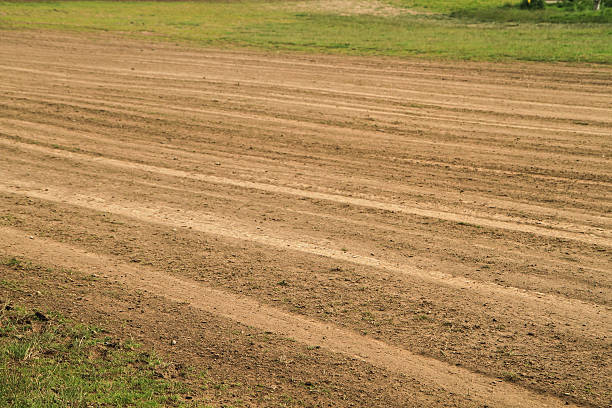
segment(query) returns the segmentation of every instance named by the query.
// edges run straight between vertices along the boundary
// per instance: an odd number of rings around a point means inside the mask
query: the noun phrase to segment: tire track
[[[96,165],[86,168],[78,163],[73,163],[69,160],[62,162],[61,166],[48,167],[48,170],[56,173],[67,172],[72,173],[72,169],[78,169],[78,176],[90,179],[95,179],[104,174],[99,180],[105,179],[116,182],[120,180],[134,186],[147,186],[151,192],[156,191],[160,192],[169,190],[174,191],[187,197],[210,197],[224,202],[230,200],[235,206],[240,202],[239,208],[252,208],[255,203],[250,192],[245,190],[241,191],[231,188],[223,188],[218,191],[214,184],[205,186],[199,184],[189,188],[181,187],[181,183],[178,183],[171,178],[163,179],[159,177],[153,177],[157,182],[150,182],[144,181],[147,177],[139,175],[134,179],[135,174],[131,171],[124,173],[114,173],[118,170],[113,169],[114,176],[108,173],[109,168],[105,166],[101,168]],[[271,202],[256,200],[257,206],[262,207],[260,211],[267,211],[264,209],[272,209],[281,213],[300,215],[307,217],[299,222],[304,222],[309,225],[308,217],[327,224],[327,222],[340,223],[347,226],[352,225],[345,232],[371,230],[374,226],[379,232],[384,231],[389,233],[403,235],[407,232],[405,228],[393,223],[385,222],[386,216],[380,213],[375,218],[376,222],[372,219],[362,221],[353,218],[349,215],[341,216],[328,212],[314,202],[308,204],[301,202],[300,206],[306,204],[308,209],[314,203],[316,210],[300,210],[295,206],[296,202],[290,197],[278,197],[274,198],[275,205]],[[599,273],[602,277],[606,275],[607,269],[595,269],[585,266],[585,264],[594,261],[584,256],[582,260],[576,259],[571,263],[562,262],[557,258],[548,254],[532,253],[531,256],[537,256],[539,265],[548,264],[547,270],[554,271],[561,265],[565,265],[564,269],[584,269]],[[496,253],[496,258],[500,260],[504,259],[504,264],[511,264],[521,268],[527,263],[530,258],[526,253],[519,251],[505,257],[500,256],[506,251],[504,249],[481,246],[488,249],[484,253]],[[551,283],[550,278],[539,280],[536,275],[520,277],[518,281],[507,282],[502,286],[513,286],[529,290],[535,290],[539,287],[547,287]],[[569,285],[574,286],[575,272],[565,275],[565,282],[560,275],[556,277],[556,283],[553,288],[549,288],[544,292],[551,293],[560,293],[557,291]],[[339,247],[340,243],[334,243],[328,235],[317,228],[318,232],[308,238],[309,242],[327,245],[329,247]],[[43,154],[39,156],[29,154],[27,158],[12,160],[12,164],[5,168],[10,169],[12,165],[27,168],[34,161],[42,160],[47,155]],[[360,253],[370,253],[373,248],[368,248],[363,236],[359,233],[359,238],[355,237],[356,241],[350,244],[351,249],[357,244]],[[291,222],[280,225],[274,222],[283,232],[282,237],[291,239],[293,230]],[[419,268],[424,269],[444,270],[444,266],[422,262],[426,259],[419,257]],[[456,237],[442,240],[438,236],[437,241],[446,248],[453,248],[456,243]],[[423,239],[422,235],[413,233],[406,238],[409,242]],[[246,212],[237,217],[240,221],[249,224],[249,216]],[[597,280],[599,288],[606,287],[606,279]],[[578,286],[574,290],[589,290],[590,284]],[[472,268],[477,268],[478,262],[477,258],[471,258],[476,265],[472,264]],[[36,172],[45,172],[46,166],[38,167]],[[163,201],[170,199],[170,203],[176,202],[171,197],[159,198]],[[381,235],[374,234],[371,238],[384,240]],[[493,278],[484,276],[476,279],[488,281]],[[533,280],[533,285],[525,285],[525,279]],[[466,276],[470,270],[454,273]],[[590,301],[588,297],[578,296],[578,299]],[[334,234],[335,238],[343,240],[341,234]],[[237,218],[230,212],[229,217],[232,219]],[[566,292],[565,297],[575,298]],[[334,227],[330,227],[329,232],[333,234]],[[517,264],[517,257],[524,259]],[[446,267],[454,268],[454,265],[447,265]],[[304,229],[298,228],[301,234]],[[523,251],[529,248],[523,246]],[[358,213],[359,209],[352,209]],[[604,299],[603,304],[608,304]],[[476,253],[470,256],[478,256]],[[508,243],[514,242],[509,239]],[[118,177],[121,174],[125,177]],[[460,259],[455,258],[455,262]]]
[[[367,114],[376,114],[402,118],[423,118],[456,124],[468,124],[486,127],[501,128],[507,128],[521,130],[530,130],[590,135],[595,136],[610,136],[609,132],[599,132],[582,129],[577,129],[558,127],[527,125],[516,125],[511,123],[498,121],[466,119],[464,116],[454,115],[434,115],[430,113],[424,115],[421,111],[407,108],[400,111],[373,109],[366,106],[343,106],[341,108],[347,111],[356,112]],[[336,104],[329,104],[310,102],[302,100],[296,98],[292,103],[306,107],[313,107],[321,109],[340,109]],[[68,79],[67,74],[30,69],[24,68],[6,67],[19,72],[43,74],[46,76],[53,76],[64,79]],[[258,81],[240,80],[241,83],[249,85],[265,85],[265,82],[259,83]],[[272,98],[240,95],[244,97],[253,99],[279,101]],[[148,89],[146,86],[134,85],[126,85],[130,89]],[[175,88],[169,87],[166,91],[184,91],[184,88]],[[80,80],[70,79],[71,82],[76,83],[80,82]],[[156,89],[162,89],[164,88],[156,85]],[[151,76],[150,79],[160,79]],[[122,70],[127,73],[132,71],[126,70]],[[483,113],[477,111],[474,113]]]
[[[277,161],[261,156],[244,154],[228,153],[223,151],[194,153],[178,145],[167,144],[150,147],[130,142],[122,142],[121,147],[117,146],[117,140],[89,132],[82,133],[51,125],[7,119],[0,123],[0,136],[18,137],[21,142],[10,142],[16,147],[32,151],[30,146],[40,142],[48,144],[66,143],[70,145],[78,141],[81,146],[93,140],[106,145],[102,147],[107,155],[120,156],[121,148],[129,147],[153,155],[162,154],[172,156],[181,155],[198,162],[204,160],[212,162],[231,160],[231,168],[245,173],[252,172],[253,166],[265,167],[269,171],[273,170],[279,175]],[[391,186],[384,186],[394,193],[405,193],[415,196],[422,194],[437,195],[437,208],[442,207],[444,212],[451,212],[457,201],[465,205],[466,201],[474,201],[474,207],[490,206],[507,211],[519,211],[528,212],[531,217],[545,217],[564,218],[565,222],[557,221],[551,224],[543,223],[551,227],[582,233],[591,233],[605,236],[603,228],[611,226],[612,218],[601,215],[590,214],[567,209],[551,208],[533,204],[482,196],[466,193],[445,192],[444,196],[438,196],[439,190],[422,187],[416,188],[409,186]],[[300,162],[292,162],[292,166],[313,179],[321,180],[321,176],[311,172],[308,166]],[[353,178],[354,182],[364,186],[381,187],[379,182],[369,178]],[[345,174],[328,172],[327,177],[336,182],[340,182]],[[318,156],[329,163],[337,159],[331,156]],[[8,147],[13,145],[0,138],[0,144]],[[493,214],[483,213],[482,217],[496,218]],[[381,197],[368,196],[376,201],[382,201]],[[80,149],[83,150],[97,150],[95,146]],[[292,173],[287,171],[282,175],[289,178]],[[444,205],[440,203],[450,198],[449,204]],[[61,150],[53,149],[54,154],[61,154]],[[47,149],[38,153],[51,154]]]
[[[328,248],[319,244],[288,239],[265,231],[250,229],[236,223],[220,219],[209,213],[188,211],[166,206],[145,206],[121,199],[117,197],[112,198],[97,194],[76,193],[62,188],[25,182],[0,182],[0,191],[89,209],[133,218],[141,221],[174,227],[191,228],[197,231],[227,238],[251,242],[284,250],[295,251],[378,269],[395,274],[406,275],[436,285],[443,285],[454,289],[471,291],[491,299],[501,299],[516,310],[520,310],[520,315],[542,321],[542,313],[546,316],[545,320],[565,322],[567,328],[583,336],[606,337],[612,330],[612,321],[606,314],[607,308],[602,306],[542,293],[537,293],[487,282],[480,282],[438,271],[425,271],[410,265],[392,264],[376,258]],[[583,326],[583,320],[590,321],[588,331]]]
[[[555,64],[555,71],[534,68],[540,66],[550,67],[545,64],[529,62],[517,62],[511,65],[505,64],[462,63],[465,67],[474,69],[476,74],[471,74],[472,70],[458,71],[455,66],[433,61],[407,60],[398,60],[391,63],[383,58],[371,58],[365,63],[360,57],[337,57],[327,56],[315,58],[297,55],[289,61],[275,54],[264,54],[253,51],[243,50],[238,51],[215,49],[207,49],[207,55],[216,59],[224,59],[230,62],[238,61],[240,66],[249,65],[265,68],[276,68],[280,66],[291,68],[291,72],[309,71],[313,69],[339,70],[352,74],[364,72],[379,76],[396,76],[403,77],[424,76],[448,79],[456,79],[460,82],[474,81],[476,75],[478,81],[489,81],[488,85],[498,85],[500,81],[505,84],[513,85],[526,83],[530,85],[544,79],[551,82],[567,85],[569,76],[572,80],[579,76],[581,87],[590,77],[600,86],[602,81],[610,83],[607,66],[583,66],[577,67],[571,64]],[[141,52],[147,51],[145,56],[139,57],[165,64],[177,60],[201,66],[206,64],[197,62],[201,53],[193,49],[177,49],[162,43],[147,44],[140,41],[112,38],[111,43],[135,47]],[[56,56],[55,52],[72,48],[57,45],[68,40],[72,44],[78,44],[79,49],[100,52],[100,45],[94,45],[87,39],[80,39],[57,32],[47,32],[48,40],[44,42],[36,32],[20,32],[16,39],[6,33],[7,41],[11,40],[17,51],[23,51],[21,45],[25,37],[44,45],[37,55],[44,55],[45,51],[50,52],[52,57]],[[123,62],[123,54],[115,52],[111,54],[114,58],[113,63]],[[108,47],[105,51],[108,58],[112,48]],[[20,53],[12,52],[8,56],[13,56]],[[511,74],[522,73],[520,77]],[[139,58],[137,54],[131,56]]]
[[[134,104],[120,108],[114,108],[113,112],[129,115],[135,115],[134,107],[139,106],[142,111],[137,111],[140,117],[153,120],[158,118],[151,112],[158,108],[158,113],[179,112],[201,115],[206,115],[217,118],[222,117],[234,119],[263,122],[268,128],[272,123],[280,126],[285,125],[318,131],[332,129],[341,132],[346,132],[345,128],[338,126],[306,122],[294,119],[263,115],[256,113],[232,112],[208,107],[204,110],[184,107],[175,107],[171,109],[159,110],[159,105],[153,104]],[[612,182],[587,178],[575,178],[581,176],[572,177],[541,174],[536,171],[517,171],[444,162],[434,160],[414,159],[402,159],[402,162],[456,169],[472,172],[484,172],[497,175],[530,177],[535,179],[557,181],[612,187]],[[358,130],[360,135],[375,137],[377,139],[390,138],[382,132]],[[71,101],[68,105],[85,109],[94,109],[90,103],[77,104]],[[589,175],[594,178],[608,178],[608,172],[603,173],[593,173]],[[253,129],[261,129],[254,125]],[[552,169],[540,168],[545,171]],[[347,160],[335,158],[335,160]],[[420,143],[417,138],[415,142]],[[601,163],[606,163],[605,159]]]
[[[0,226],[0,241],[4,252],[29,258],[44,259],[49,263],[71,269],[98,274],[107,279],[114,279],[134,290],[147,290],[177,302],[188,302],[192,307],[267,331],[271,331],[309,345],[317,344],[332,352],[347,355],[393,372],[407,375],[423,383],[435,384],[466,399],[501,407],[562,407],[570,404],[548,395],[540,395],[508,383],[493,382],[491,378],[429,358],[417,355],[410,352],[338,327],[268,307],[249,298],[234,295],[187,280],[167,275],[145,267],[137,267],[119,262],[115,259],[42,238],[29,239],[22,231]]]
[[[320,109],[328,111],[340,111],[357,112],[369,115],[375,114],[384,117],[397,118],[397,117],[426,120],[434,119],[443,122],[452,123],[445,127],[453,129],[455,123],[515,129],[547,131],[553,133],[577,134],[595,136],[611,136],[612,132],[599,132],[578,127],[549,127],[524,124],[516,124],[519,118],[525,122],[525,115],[515,111],[501,114],[513,118],[514,125],[502,120],[492,121],[476,121],[467,119],[467,115],[476,116],[486,114],[496,115],[498,112],[475,110],[471,109],[462,104],[461,116],[432,114],[430,110],[436,110],[440,104],[428,106],[424,105],[418,109],[405,106],[393,108],[384,108],[382,100],[375,104],[341,102],[332,98],[325,103],[321,95],[314,95],[318,102],[306,101],[302,95],[292,96],[290,94],[274,93],[268,89],[262,91],[266,96],[223,91],[222,97],[227,99],[241,102],[252,101],[251,105],[256,105],[260,102],[269,102],[279,105],[293,105]],[[84,103],[95,103],[117,108],[135,106],[131,104],[139,101],[140,107],[144,106],[160,109],[159,103],[148,105],[139,100],[128,104],[107,99],[101,100],[90,97],[86,98],[77,98],[74,94],[67,100],[64,93],[55,93],[49,92],[41,93],[36,90],[27,91],[20,87],[11,89],[11,94],[32,95],[47,98],[55,96],[57,101],[64,103],[73,103],[77,101]],[[163,91],[175,96],[181,95],[186,96],[207,96],[211,98],[219,97],[218,91],[193,88],[162,86],[156,85],[156,91]],[[137,85],[132,82],[125,85],[120,89],[146,91],[151,88],[146,85]],[[70,83],[102,87],[105,83],[101,81],[96,82],[91,81],[71,79]],[[431,144],[466,147],[466,144],[430,141]],[[538,117],[527,118],[527,122],[537,120],[548,120],[553,122],[554,118]],[[428,143],[422,139],[409,139],[416,143]],[[487,146],[471,145],[474,149],[483,149]],[[604,128],[610,124],[601,122],[596,125]],[[405,100],[396,99],[396,103],[406,103]],[[559,120],[563,122],[576,119],[570,118]],[[166,108],[169,112],[179,107]],[[612,115],[612,109],[603,109],[608,112]],[[390,98],[383,100],[388,103]]]
[[[605,236],[596,236],[592,234],[582,234],[574,232],[540,227],[528,224],[522,224],[510,221],[505,221],[464,214],[452,213],[376,201],[364,198],[305,190],[257,182],[239,180],[211,175],[207,175],[168,168],[124,161],[110,158],[91,156],[79,153],[69,152],[18,142],[8,142],[0,139],[0,144],[12,145],[27,149],[43,152],[50,155],[64,157],[77,160],[102,163],[116,167],[166,175],[181,178],[186,178],[211,183],[229,185],[246,189],[251,189],[317,200],[322,200],[351,205],[438,219],[459,223],[464,223],[531,234],[558,239],[571,240],[591,244],[612,247],[612,238]]]
[[[271,61],[259,59],[260,64],[242,64],[239,69],[241,73],[254,72],[260,76],[262,69],[273,68],[276,73],[284,73],[295,78],[301,75],[308,75],[313,67],[326,68],[331,75],[329,83],[333,86],[337,78],[342,78],[342,74],[338,74],[339,70],[352,74],[353,82],[377,80],[388,85],[371,87],[372,93],[355,92],[346,95],[375,95],[386,97],[373,91],[404,92],[411,92],[429,96],[438,96],[437,102],[445,101],[450,97],[467,97],[484,101],[485,105],[502,101],[508,102],[506,92],[510,89],[523,99],[512,99],[509,103],[522,103],[545,107],[592,110],[592,104],[564,104],[556,102],[542,102],[533,99],[546,97],[553,98],[550,94],[554,93],[555,97],[562,95],[572,98],[577,95],[593,98],[593,93],[574,91],[570,93],[559,90],[552,91],[548,88],[534,88],[539,82],[530,82],[518,92],[515,81],[501,85],[497,82],[490,83],[485,86],[473,83],[474,78],[470,76],[458,76],[451,71],[446,70],[442,73],[432,73],[421,70],[400,71],[396,70],[368,70],[364,73],[365,68],[358,69],[354,66],[343,66],[324,64],[306,64],[279,60]],[[200,79],[199,70],[215,68],[226,73],[228,69],[236,70],[236,61],[244,62],[254,60],[245,58],[241,55],[217,55],[203,63],[194,62],[194,58],[188,59],[178,55],[173,59],[157,58],[151,55],[144,57],[136,55],[132,57],[135,64],[148,65],[176,66],[184,69],[188,67],[198,70],[187,75],[174,72],[145,71],[153,74],[158,78],[175,79],[187,78]],[[60,70],[78,73],[95,71],[109,75],[115,75],[119,72],[128,73],[125,69],[113,69],[96,65],[87,65],[81,60],[79,66],[56,63],[47,66]],[[433,92],[421,91],[426,86],[437,87],[441,79],[446,81],[446,89],[455,89],[455,92]],[[307,87],[325,92],[337,91],[333,88]],[[601,102],[609,104],[605,96],[612,96],[612,94],[602,94]],[[221,83],[230,83],[220,78],[215,79]],[[269,82],[259,81],[265,86],[270,86]],[[115,57],[117,63],[121,63],[122,59]],[[424,75],[434,79],[421,79]],[[304,69],[295,69],[299,64]],[[8,62],[13,55],[7,55]],[[524,80],[520,80],[519,84],[524,85]],[[402,83],[402,88],[398,87],[397,83]],[[138,71],[141,77],[143,71]],[[501,94],[505,96],[492,96]]]

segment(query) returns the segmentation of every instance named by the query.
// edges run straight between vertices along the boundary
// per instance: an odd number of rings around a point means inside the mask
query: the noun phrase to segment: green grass
[[[517,21],[537,21],[583,23],[593,22],[604,23],[610,23],[610,19],[600,17],[608,13],[596,12],[592,11],[593,0],[577,0],[548,5],[544,10],[522,10],[518,7],[520,0],[386,0],[387,3],[397,6],[425,12],[448,14],[452,16],[460,16],[467,15],[492,21],[506,21],[511,15]],[[612,0],[605,0],[604,9],[612,7]]]
[[[506,23],[510,22],[523,23],[584,24],[612,24],[612,8],[606,8],[600,11],[593,11],[591,7],[576,10],[554,6],[549,6],[541,10],[529,10],[521,9],[513,5],[506,5],[499,7],[470,8],[456,10],[449,14],[452,17],[482,22],[491,22]],[[607,35],[611,35],[610,30]]]
[[[8,266],[14,269],[19,269],[23,267],[25,263],[21,260],[17,258],[13,257],[9,258],[4,258],[0,259],[0,264],[3,265]]]
[[[458,10],[465,9],[490,8],[503,6],[509,2],[509,0],[387,0],[388,3],[416,10],[440,13],[447,13]]]
[[[351,55],[369,55],[495,61],[504,60],[558,61],[612,63],[612,24],[607,24],[611,13],[573,12],[562,10],[525,11],[514,7],[503,7],[507,0],[387,0],[402,7],[427,8],[439,14],[384,16],[362,15],[344,16],[321,12],[292,10],[292,3],[260,0],[247,0],[238,2],[50,2],[0,3],[0,29],[46,29],[79,31],[108,31],[135,37],[219,47],[247,47],[259,49]]]
[[[0,406],[5,407],[127,406],[140,407],[185,406],[182,396],[190,391],[184,383],[161,378],[165,365],[152,354],[139,350],[138,345],[128,342],[118,342],[99,329],[75,323],[55,315],[51,316],[23,309],[3,306],[0,312]]]

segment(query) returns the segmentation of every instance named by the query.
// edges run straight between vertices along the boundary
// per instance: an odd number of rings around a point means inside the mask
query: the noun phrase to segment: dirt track
[[[91,322],[103,318],[152,346],[245,385],[234,392],[248,405],[279,406],[280,394],[293,397],[286,405],[343,406],[607,406],[612,398],[609,384],[612,323],[612,68],[530,64],[503,65],[277,55],[213,50],[204,51],[101,37],[83,39],[61,34],[0,32],[0,256],[19,256],[40,265],[71,269],[104,277],[85,287],[46,273],[31,277],[3,267],[0,272],[45,291],[44,303]],[[179,336],[178,346],[168,348],[166,336]],[[249,340],[267,335],[264,345]]]

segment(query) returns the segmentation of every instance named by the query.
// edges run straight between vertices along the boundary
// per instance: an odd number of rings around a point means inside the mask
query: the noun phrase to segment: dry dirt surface
[[[227,384],[206,396],[213,406],[511,407],[608,406],[611,402],[612,260],[612,69],[606,66],[458,63],[308,56],[191,48],[139,42],[109,36],[0,32],[0,256],[25,260],[36,266],[24,269],[1,266],[0,300],[51,308],[74,318],[107,326],[158,350],[173,362],[205,368],[215,381]]]
[[[338,15],[363,15],[386,16],[396,16],[404,14],[418,15],[421,14],[432,14],[427,12],[418,11],[402,7],[396,7],[381,1],[373,0],[308,0],[304,1],[294,1],[286,3],[280,3],[267,5],[272,9],[289,9],[294,12],[296,11],[309,12],[319,12],[332,13]]]

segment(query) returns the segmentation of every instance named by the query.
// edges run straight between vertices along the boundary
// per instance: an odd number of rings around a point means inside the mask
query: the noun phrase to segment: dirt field
[[[157,349],[172,362],[206,368],[211,377],[228,385],[209,392],[210,403],[250,406],[461,406],[610,406],[612,323],[612,67],[533,64],[479,64],[282,55],[218,50],[196,50],[172,45],[136,43],[111,37],[41,33],[1,32],[0,59],[0,256],[25,259],[40,267],[26,271],[0,266],[2,278],[19,286],[0,286],[1,299],[53,309],[75,318],[105,326]]]

